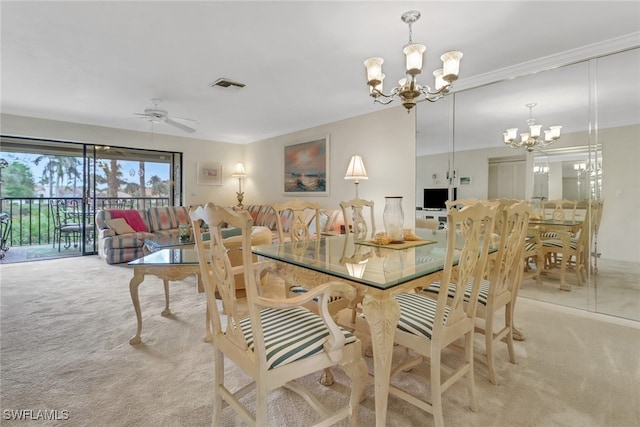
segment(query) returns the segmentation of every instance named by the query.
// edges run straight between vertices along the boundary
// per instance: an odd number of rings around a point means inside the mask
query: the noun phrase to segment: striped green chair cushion
[[[297,307],[289,309],[263,309],[260,314],[264,334],[268,369],[272,369],[319,353],[323,351],[323,345],[329,335],[328,329],[322,319],[317,315],[303,308]],[[250,318],[246,317],[239,323],[247,342],[248,346],[251,351],[255,350]],[[346,330],[341,328],[347,344],[356,342],[355,336]]]
[[[525,245],[524,248],[525,253],[530,252],[536,250],[537,246],[536,241],[533,239],[526,239],[524,245]]]
[[[427,296],[414,293],[402,293],[395,297],[400,307],[400,318],[397,327],[402,331],[431,339],[437,305],[437,301]],[[445,309],[444,321],[446,321],[450,311],[448,305]]]
[[[545,238],[557,238],[558,235],[557,232],[553,231],[547,231],[549,232],[544,232],[540,233],[540,237]]]
[[[486,306],[488,302],[489,289],[490,283],[488,280],[484,279],[481,282],[478,297],[478,302],[481,304]],[[437,293],[439,292],[441,284],[438,280],[427,287],[423,288],[423,292]],[[464,299],[465,301],[469,301],[471,297],[473,283],[474,279],[472,277],[465,290]],[[448,288],[448,296],[453,298],[455,295],[456,284],[450,284]]]
[[[552,247],[561,249],[563,248],[563,244],[561,239],[550,239],[542,241],[542,246],[545,247]],[[576,239],[571,239],[570,241],[570,245],[571,249],[576,250],[578,242],[578,240]]]
[[[308,292],[307,291],[307,289],[301,286],[295,285],[290,287],[290,291],[294,293],[300,294]],[[338,296],[330,296],[328,303],[329,301],[329,303],[342,299],[342,297]],[[312,299],[317,302],[319,298],[315,297],[317,298]]]

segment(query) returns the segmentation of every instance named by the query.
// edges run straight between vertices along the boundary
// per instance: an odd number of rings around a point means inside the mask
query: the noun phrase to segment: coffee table
[[[144,243],[144,254],[147,255],[159,251],[163,249],[181,249],[194,248],[195,244],[195,240],[191,238],[186,240],[178,238],[161,238],[154,240],[146,240]]]
[[[182,280],[191,275],[196,275],[198,280],[198,292],[203,294],[204,290],[200,276],[200,268],[196,251],[191,248],[177,248],[173,249],[162,249],[130,262],[127,264],[133,267],[134,275],[130,282],[130,292],[137,319],[137,330],[135,336],[128,342],[132,345],[141,344],[142,318],[138,290],[139,285],[143,282],[146,275],[153,275],[163,280],[165,295],[165,309],[161,312],[162,316],[169,316],[171,312],[169,306],[169,281]],[[207,309],[206,318],[206,334],[205,341],[211,341],[212,337],[209,321],[209,314]]]

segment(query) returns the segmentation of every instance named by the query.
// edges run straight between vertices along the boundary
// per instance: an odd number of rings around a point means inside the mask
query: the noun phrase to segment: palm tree
[[[152,195],[160,196],[164,196],[168,195],[168,186],[167,182],[162,180],[158,175],[153,175],[150,179],[148,183],[151,187],[151,191]]]
[[[102,161],[98,162],[98,166],[103,173],[100,175],[96,175],[96,182],[99,184],[107,184],[107,196],[113,198],[117,198],[120,186],[127,183],[123,179],[122,166],[118,163],[117,159],[111,159],[109,163]]]
[[[54,181],[56,182],[56,195],[59,195],[59,185],[57,177],[61,168],[61,156],[45,155],[39,155],[34,161],[35,165],[39,165],[41,161],[46,161],[42,174],[42,181],[48,183],[49,187],[49,193],[48,193],[50,197],[54,196],[53,189]],[[54,175],[57,179],[54,180]]]

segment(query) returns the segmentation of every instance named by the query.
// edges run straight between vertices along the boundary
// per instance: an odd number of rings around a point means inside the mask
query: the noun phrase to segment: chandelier
[[[525,105],[525,107],[529,108],[529,118],[526,123],[529,127],[529,132],[520,134],[520,141],[517,140],[517,136],[518,128],[511,128],[506,130],[503,134],[505,144],[511,148],[518,148],[525,147],[528,152],[532,152],[536,146],[545,147],[555,142],[560,137],[560,133],[562,126],[557,125],[548,127],[550,128],[544,131],[544,139],[541,138],[541,133],[542,125],[536,124],[536,121],[531,114],[533,109],[538,103],[530,103]]]
[[[382,65],[384,61],[382,58],[370,58],[364,62],[367,72],[367,81],[370,91],[370,96],[374,98],[374,102],[385,104],[391,103],[396,95],[400,98],[404,107],[409,111],[419,102],[425,101],[434,102],[442,98],[449,92],[452,82],[458,79],[460,60],[464,54],[457,51],[446,52],[441,57],[443,68],[434,71],[435,85],[433,89],[427,85],[419,85],[416,76],[422,72],[423,55],[426,49],[425,45],[412,43],[412,26],[422,15],[417,11],[408,11],[403,14],[401,18],[409,27],[409,43],[402,48],[406,58],[406,77],[399,81],[399,86],[393,88],[389,94],[383,93],[383,81],[385,76],[382,72]]]

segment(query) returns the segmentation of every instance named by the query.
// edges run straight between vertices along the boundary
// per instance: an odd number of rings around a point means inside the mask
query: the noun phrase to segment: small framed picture
[[[460,185],[470,185],[471,183],[471,177],[467,177],[469,176],[465,177],[460,177]]]
[[[218,162],[198,162],[197,167],[197,184],[202,185],[222,185],[222,177],[221,164]]]

